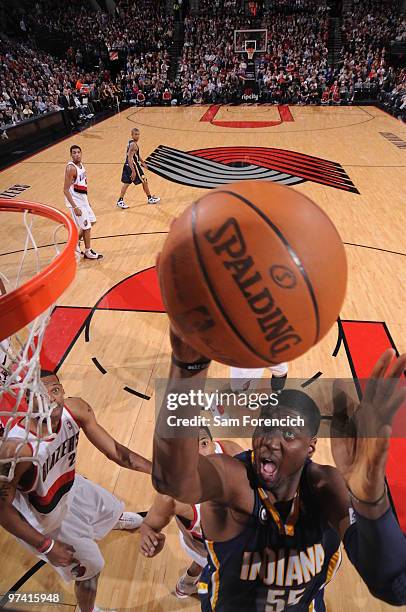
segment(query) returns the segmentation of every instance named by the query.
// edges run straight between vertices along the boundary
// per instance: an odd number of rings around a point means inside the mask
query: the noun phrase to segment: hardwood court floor
[[[93,231],[93,246],[105,255],[102,261],[81,262],[74,282],[57,303],[66,307],[81,307],[85,316],[108,290],[138,272],[151,268],[164,241],[171,219],[205,191],[148,171],[151,192],[161,196],[160,206],[147,206],[141,187],[131,187],[126,199],[131,209],[119,210],[115,205],[120,187],[121,169],[131,128],[135,125],[141,129],[140,148],[144,159],[161,145],[182,152],[223,147],[256,147],[289,150],[342,165],[340,188],[329,185],[327,178],[332,167],[322,161],[314,161],[312,178],[294,187],[312,198],[331,216],[345,244],[349,265],[349,287],[341,317],[346,343],[333,358],[337,340],[337,327],[316,347],[291,365],[290,376],[309,378],[320,371],[324,377],[352,376],[352,372],[365,372],[366,360],[383,346],[379,334],[389,335],[399,351],[406,351],[406,327],[404,316],[406,277],[406,246],[404,216],[404,187],[406,183],[406,154],[380,133],[392,133],[406,140],[405,126],[374,107],[323,108],[313,107],[290,107],[293,121],[251,128],[249,122],[278,122],[281,117],[277,107],[252,105],[243,107],[130,109],[61,142],[0,173],[0,192],[16,184],[29,186],[22,197],[64,208],[62,189],[65,164],[69,157],[69,145],[80,144],[89,180],[89,198],[99,219]],[[80,395],[92,405],[100,422],[121,442],[150,458],[154,416],[154,379],[167,375],[169,361],[168,320],[159,307],[149,272],[134,277],[139,284],[127,289],[126,298],[132,305],[129,309],[120,308],[121,295],[111,294],[93,314],[87,340],[83,330],[60,367],[59,373],[68,395]],[[177,579],[189,562],[179,545],[175,525],[170,525],[165,550],[153,560],[146,560],[138,553],[139,535],[113,531],[100,546],[107,562],[100,580],[97,605],[136,612],[199,610],[196,600],[179,601],[171,594]],[[149,477],[124,470],[107,460],[82,437],[79,446],[78,471],[104,486],[123,499],[130,510],[147,510],[154,496]],[[328,611],[360,610],[366,608],[371,612],[390,609],[369,595],[345,557],[342,568],[325,592]],[[0,569],[0,592],[6,592],[36,561],[1,530],[0,545],[6,562]],[[0,270],[8,276],[15,268],[22,237],[15,214],[2,215],[0,249]],[[60,582],[51,568],[43,567],[24,584],[22,591],[61,592],[64,603],[57,610],[74,610],[73,588]],[[406,482],[405,465],[398,462],[393,487],[399,498],[406,496],[396,483]],[[316,460],[332,462],[328,442],[320,439]],[[38,245],[51,244],[44,223],[38,222]],[[210,377],[228,377],[227,367],[214,363],[210,369]],[[281,173],[293,165],[290,154],[278,153],[283,159]],[[350,180],[360,193],[346,190]],[[152,399],[128,393],[129,388]],[[302,160],[301,171],[310,166]],[[40,253],[46,256],[49,251],[45,246]],[[199,121],[208,112],[209,121]],[[62,311],[72,316],[74,308]],[[352,371],[347,353],[352,355]]]

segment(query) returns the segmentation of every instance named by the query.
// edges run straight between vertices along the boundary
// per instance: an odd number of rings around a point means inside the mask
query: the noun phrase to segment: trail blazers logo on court
[[[202,188],[214,188],[232,182],[246,180],[269,180],[290,186],[309,181],[336,188],[345,191],[358,194],[359,192],[343,168],[339,163],[283,149],[260,147],[222,147],[196,150],[185,152],[160,144],[155,151],[147,158],[148,169],[160,176],[174,182],[193,187]]]

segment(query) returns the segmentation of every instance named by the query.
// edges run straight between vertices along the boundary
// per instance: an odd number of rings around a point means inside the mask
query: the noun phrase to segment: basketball
[[[254,368],[291,361],[303,354],[320,340],[336,321],[345,296],[347,277],[347,263],[343,244],[335,227],[325,212],[306,196],[291,188],[264,181],[242,181],[212,190],[188,207],[173,224],[163,248],[159,262],[159,280],[164,304],[173,327],[192,347],[210,359],[238,367]]]

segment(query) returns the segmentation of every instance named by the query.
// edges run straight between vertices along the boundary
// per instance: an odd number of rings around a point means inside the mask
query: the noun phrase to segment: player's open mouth
[[[270,459],[262,458],[260,464],[261,474],[262,478],[268,481],[274,481],[278,472],[278,468],[276,464]]]

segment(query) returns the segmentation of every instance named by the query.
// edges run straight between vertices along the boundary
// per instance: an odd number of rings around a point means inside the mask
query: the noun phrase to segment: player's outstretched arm
[[[140,551],[147,557],[152,557],[157,555],[163,548],[165,541],[165,535],[161,533],[162,529],[168,525],[183,504],[180,504],[168,495],[157,494],[151,507],[140,528]]]
[[[155,497],[152,505],[141,527],[146,524],[155,531],[158,532],[168,525],[179,509],[178,508],[186,505],[181,504],[169,496],[157,493]]]
[[[185,382],[193,382],[194,391],[199,386],[203,389],[208,363],[207,359],[197,353],[189,346],[171,329],[170,334],[172,349],[172,360],[168,384],[156,425],[154,437],[153,468],[152,477],[154,487],[160,492],[188,504],[193,504],[208,500],[215,500],[229,504],[233,498],[233,487],[240,479],[245,469],[240,462],[226,455],[218,455],[204,456],[199,454],[198,445],[198,427],[180,428],[177,424],[172,425],[173,419],[198,417],[200,413],[199,404],[184,406],[180,405],[173,411],[169,408],[168,399],[186,391]]]
[[[124,446],[114,439],[97,421],[94,412],[88,403],[80,398],[70,398],[65,401],[67,406],[83,430],[89,441],[109,459],[114,462],[123,467],[151,475],[152,463],[144,457]]]
[[[5,480],[0,480],[0,524],[5,530],[36,548],[40,547],[44,537],[42,534],[33,528],[21,515],[13,505],[13,502],[18,485],[22,477],[31,468],[32,464],[29,460],[16,464],[13,478],[9,481]],[[0,459],[11,459],[20,456],[28,457],[32,455],[31,447],[27,444],[21,444],[21,440],[9,439],[1,445],[0,455]],[[11,464],[2,462],[0,465],[0,474],[3,478],[8,476]]]
[[[365,394],[360,404],[355,410],[351,401],[338,385],[334,391],[334,413],[332,423],[332,449],[334,460],[348,491],[341,493],[341,504],[345,503],[345,494],[348,506],[350,497],[355,520],[350,526],[348,519],[340,521],[340,530],[348,556],[374,596],[392,605],[406,605],[406,539],[399,526],[390,506],[385,481],[385,471],[393,420],[396,413],[406,400],[406,386],[402,385],[406,363],[406,354],[396,358],[393,350],[384,353],[376,364],[366,386]],[[338,488],[333,484],[330,493],[334,500],[333,490]]]

